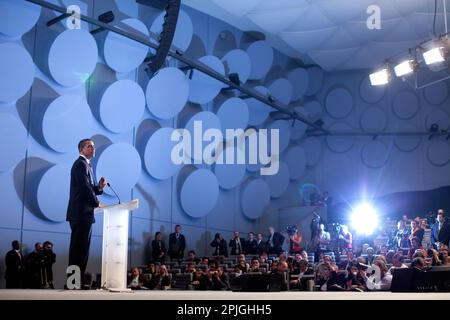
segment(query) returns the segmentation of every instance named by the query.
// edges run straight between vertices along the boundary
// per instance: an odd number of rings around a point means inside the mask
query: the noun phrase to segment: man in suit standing
[[[433,226],[432,229],[431,240],[436,249],[438,249],[440,244],[444,244],[448,246],[450,241],[450,222],[445,217],[445,213],[443,209],[439,209],[438,212],[436,222]]]
[[[267,241],[268,253],[270,254],[274,254],[279,255],[282,251],[282,246],[284,242],[285,238],[283,235],[278,232],[275,232],[273,227],[271,225],[269,228],[269,237]]]
[[[92,225],[95,221],[94,216],[94,209],[100,206],[97,196],[103,193],[103,189],[107,183],[103,176],[96,185],[92,168],[91,161],[95,154],[95,149],[94,142],[90,139],[83,139],[78,143],[79,157],[74,163],[71,170],[70,195],[67,212],[66,220],[70,222],[71,234],[69,254],[69,265],[75,265],[79,266],[82,278],[85,273],[86,267],[88,261],[89,251],[92,229]]]
[[[176,224],[175,228],[175,232],[170,234],[169,237],[169,254],[172,260],[176,259],[180,259],[184,258],[184,253],[186,242],[185,244],[185,239],[184,235],[181,234],[181,226]]]
[[[5,262],[6,268],[5,272],[6,286],[7,289],[12,288],[22,288],[22,273],[23,259],[22,254],[20,251],[20,243],[17,239],[12,242],[12,250],[8,251],[5,257]]]
[[[263,235],[262,233],[258,233],[257,235],[256,244],[257,252],[258,254],[267,253],[267,244],[263,239]]]
[[[240,238],[239,232],[238,231],[234,231],[234,235],[233,239],[231,239],[229,243],[229,247],[231,247],[231,250],[230,255],[238,255],[244,252],[244,239]]]

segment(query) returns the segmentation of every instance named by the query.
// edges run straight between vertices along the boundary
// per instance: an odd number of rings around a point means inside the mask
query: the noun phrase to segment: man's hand
[[[105,178],[103,177],[101,177],[98,184],[99,188],[102,189],[107,185],[107,182]]]

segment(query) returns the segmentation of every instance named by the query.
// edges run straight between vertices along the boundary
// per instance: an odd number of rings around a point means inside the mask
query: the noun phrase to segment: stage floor
[[[450,300],[450,292],[434,293],[403,293],[381,292],[301,292],[297,291],[283,292],[243,292],[221,291],[178,291],[174,290],[160,291],[146,291],[114,292],[95,290],[36,290],[4,289],[0,291],[0,300],[423,300]]]

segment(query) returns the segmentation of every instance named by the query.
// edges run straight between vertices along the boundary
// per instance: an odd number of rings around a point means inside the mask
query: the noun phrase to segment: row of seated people
[[[412,261],[403,255],[401,251],[396,252],[390,251],[386,254],[373,256],[369,250],[366,254],[355,259],[352,252],[348,252],[346,256],[338,256],[337,260],[333,254],[326,255],[316,263],[313,262],[313,254],[307,255],[305,251],[292,257],[282,253],[277,257],[264,254],[252,257],[247,257],[243,254],[230,258],[220,257],[196,259],[186,261],[172,262],[167,264],[149,263],[142,274],[139,268],[133,268],[129,283],[131,289],[160,289],[169,288],[203,290],[229,290],[235,279],[247,274],[256,274],[267,275],[268,282],[271,278],[284,279],[285,285],[279,285],[280,288],[286,288],[302,290],[310,289],[312,285],[318,290],[356,290],[360,291],[375,290],[389,290],[393,272],[398,268],[407,268],[411,266],[418,269],[422,269],[433,265],[448,265],[448,248],[441,248],[439,252],[435,250],[429,252],[419,249],[412,256]],[[373,283],[376,279],[367,271],[372,263],[380,269],[380,278],[377,284]],[[283,277],[279,275],[286,273]]]

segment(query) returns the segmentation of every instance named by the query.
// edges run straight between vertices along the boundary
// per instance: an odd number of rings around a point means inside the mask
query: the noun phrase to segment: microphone
[[[121,201],[119,197],[115,191],[111,186],[109,182],[107,182],[107,186],[111,189],[117,198],[119,202],[120,205],[121,203]]]

